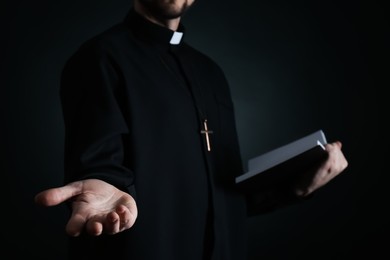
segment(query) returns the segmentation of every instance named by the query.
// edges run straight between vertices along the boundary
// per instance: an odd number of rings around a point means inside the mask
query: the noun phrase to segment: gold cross
[[[205,134],[205,137],[207,146],[207,150],[210,151],[211,151],[211,147],[209,138],[209,134],[211,134],[214,132],[210,130],[208,130],[207,119],[205,119],[203,123],[204,127],[204,130],[201,130],[201,134]]]

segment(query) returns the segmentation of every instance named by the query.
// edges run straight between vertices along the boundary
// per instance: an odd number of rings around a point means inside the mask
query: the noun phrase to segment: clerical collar
[[[167,28],[154,23],[148,20],[138,13],[132,8],[126,17],[124,22],[130,27],[137,37],[141,38],[141,39],[151,43],[154,43],[169,47],[171,45],[179,45],[182,41],[184,33],[184,26],[180,23],[178,30],[174,31]]]

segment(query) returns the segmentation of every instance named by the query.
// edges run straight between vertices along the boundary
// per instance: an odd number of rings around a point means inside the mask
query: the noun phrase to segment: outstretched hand
[[[342,143],[338,141],[324,145],[328,155],[327,160],[322,163],[319,168],[308,172],[304,174],[302,179],[297,182],[294,187],[294,191],[298,196],[303,197],[307,196],[326,184],[345,170],[348,165],[348,163],[344,155],[341,150],[342,146]]]
[[[88,234],[96,236],[103,234],[116,234],[133,226],[137,217],[137,207],[135,201],[132,196],[103,181],[95,179],[84,180],[73,182],[61,187],[48,189],[38,193],[35,197],[35,202],[40,205],[47,206],[54,206],[62,203],[66,201],[71,201],[72,213],[70,218],[66,226],[66,232],[72,236],[78,236],[85,230]]]

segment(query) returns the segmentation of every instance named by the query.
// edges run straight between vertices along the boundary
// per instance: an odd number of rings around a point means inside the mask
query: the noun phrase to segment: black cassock
[[[65,124],[65,166],[66,182],[89,178],[102,179],[133,195],[138,205],[138,219],[131,229],[116,235],[104,235],[94,238],[87,235],[70,239],[70,259],[195,260],[205,259],[205,254],[212,254],[213,258],[207,259],[245,260],[246,234],[245,224],[246,208],[244,197],[234,190],[234,177],[242,172],[242,168],[235,123],[233,105],[227,82],[222,71],[212,60],[185,43],[177,33],[149,22],[131,10],[123,23],[118,24],[86,42],[69,60],[64,69],[61,84],[61,95]],[[208,144],[204,127],[205,119],[210,130]],[[184,29],[181,24],[179,31]]]

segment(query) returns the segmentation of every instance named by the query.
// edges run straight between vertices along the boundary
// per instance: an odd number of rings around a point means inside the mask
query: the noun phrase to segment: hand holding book
[[[319,167],[310,171],[306,172],[301,175],[301,178],[296,181],[294,187],[293,185],[294,193],[298,196],[303,197],[308,195],[312,193],[316,190],[325,185],[345,170],[348,165],[348,162],[345,157],[341,150],[342,144],[339,140],[325,145],[325,149],[328,155],[325,161],[319,165]]]
[[[327,143],[325,136],[322,129],[288,144],[249,160],[248,165],[248,172],[237,177],[235,182],[243,192],[247,194],[253,194],[261,190],[268,189],[277,185],[291,187],[295,195],[300,197],[304,197],[310,194],[327,183],[342,172],[347,167],[348,163],[344,155],[341,150],[342,146],[340,142]]]

